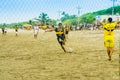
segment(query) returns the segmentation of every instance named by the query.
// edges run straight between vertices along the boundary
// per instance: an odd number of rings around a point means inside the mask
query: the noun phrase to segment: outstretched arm
[[[117,17],[116,21],[118,24],[119,20],[119,17]]]
[[[45,32],[50,32],[56,30],[53,28],[49,28],[51,29],[46,29]]]
[[[97,18],[97,22],[102,25],[102,22],[98,19]]]

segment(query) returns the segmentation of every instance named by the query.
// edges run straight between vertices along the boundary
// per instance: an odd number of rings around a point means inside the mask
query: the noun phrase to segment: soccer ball
[[[74,49],[70,48],[68,49],[69,53],[72,53],[74,51],[72,50]]]

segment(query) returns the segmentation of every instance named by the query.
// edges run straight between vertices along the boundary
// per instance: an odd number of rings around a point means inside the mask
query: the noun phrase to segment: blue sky
[[[81,12],[79,13],[83,14],[89,12],[97,11],[100,10],[108,8],[112,6],[112,1],[110,0],[0,0],[0,23],[11,23],[18,22],[27,21],[34,18],[39,16],[39,14],[43,12],[48,14],[49,17],[53,19],[55,19],[59,18],[58,13],[58,11],[65,11],[65,12],[70,14],[70,15],[74,14],[77,15],[77,6],[80,6],[81,8]],[[119,0],[118,1],[117,3],[116,1],[116,5],[119,5],[120,4]]]

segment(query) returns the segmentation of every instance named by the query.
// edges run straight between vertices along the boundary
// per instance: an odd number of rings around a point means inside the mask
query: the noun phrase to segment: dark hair
[[[110,16],[108,19],[108,22],[112,22],[112,18]]]
[[[59,23],[58,26],[62,26],[62,23]]]

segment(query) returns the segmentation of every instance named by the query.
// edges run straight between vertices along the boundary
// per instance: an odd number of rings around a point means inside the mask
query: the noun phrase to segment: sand
[[[114,52],[112,56],[112,61],[107,61],[108,57],[106,52],[106,48],[104,47],[103,36],[103,32],[102,30],[96,31],[71,31],[69,34],[69,38],[66,43],[65,48],[68,50],[69,47],[73,49],[73,53],[64,53],[57,41],[56,38],[55,32],[49,32],[45,33],[44,31],[40,30],[39,34],[37,39],[34,39],[33,35],[33,31],[19,30],[18,35],[19,36],[15,36],[15,34],[14,30],[8,30],[8,33],[5,35],[0,34],[0,80],[119,80],[119,46],[120,34],[120,30],[115,30],[115,45]]]

